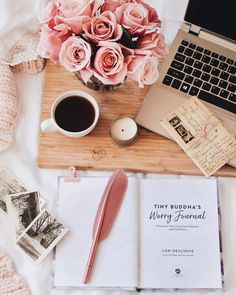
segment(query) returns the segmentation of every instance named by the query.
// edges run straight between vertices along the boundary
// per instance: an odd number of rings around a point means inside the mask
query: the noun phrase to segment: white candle
[[[110,129],[110,133],[113,140],[118,144],[124,146],[131,144],[135,139],[137,135],[138,128],[136,123],[133,119],[126,117],[121,117],[123,118],[119,118],[113,122]]]

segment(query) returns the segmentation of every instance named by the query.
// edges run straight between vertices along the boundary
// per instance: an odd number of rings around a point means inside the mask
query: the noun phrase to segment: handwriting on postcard
[[[176,141],[179,145],[202,171],[206,176],[210,176],[236,155],[236,140],[234,135],[230,134],[217,117],[210,112],[200,100],[195,97],[194,96],[165,118],[161,120],[161,125]]]

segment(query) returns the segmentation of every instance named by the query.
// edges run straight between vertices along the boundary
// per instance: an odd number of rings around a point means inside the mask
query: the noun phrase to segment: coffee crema
[[[57,106],[55,110],[55,120],[59,127],[67,131],[72,132],[80,132],[85,130],[89,128],[93,123],[95,119],[95,111],[94,107],[90,101],[85,98],[81,96],[70,96],[63,99]]]

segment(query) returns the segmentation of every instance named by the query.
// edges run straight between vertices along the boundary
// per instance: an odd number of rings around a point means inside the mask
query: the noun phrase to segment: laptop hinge
[[[189,29],[189,33],[194,35],[197,36],[199,35],[201,28],[198,26],[191,24]]]

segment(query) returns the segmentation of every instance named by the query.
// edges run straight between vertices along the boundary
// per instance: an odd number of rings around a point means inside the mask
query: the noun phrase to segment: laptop
[[[160,70],[160,76],[156,84],[152,86],[144,100],[136,119],[138,124],[148,129],[167,137],[170,137],[161,126],[159,121],[174,110],[192,96],[196,96],[204,102],[208,108],[212,111],[219,117],[230,132],[236,135],[236,19],[235,15],[236,9],[236,0],[190,0],[187,9],[185,16],[185,21],[176,36],[170,49],[170,53],[163,63]]]

